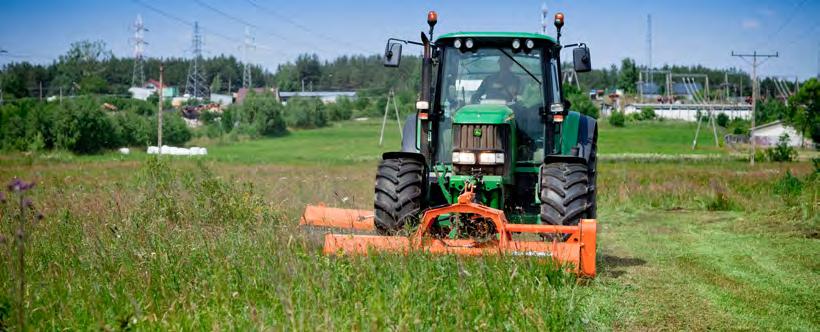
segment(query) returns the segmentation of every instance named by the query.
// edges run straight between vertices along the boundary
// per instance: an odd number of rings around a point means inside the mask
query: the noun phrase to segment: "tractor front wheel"
[[[587,165],[579,163],[559,163],[543,164],[541,171],[540,189],[541,211],[540,215],[542,223],[554,225],[577,225],[582,218],[594,218],[594,193],[590,189],[594,188]]]
[[[374,224],[378,233],[385,235],[393,235],[404,229],[406,223],[414,224],[418,222],[418,215],[420,211],[422,197],[423,173],[424,167],[421,161],[410,158],[385,159],[380,163],[376,177],[374,207],[375,213]]]

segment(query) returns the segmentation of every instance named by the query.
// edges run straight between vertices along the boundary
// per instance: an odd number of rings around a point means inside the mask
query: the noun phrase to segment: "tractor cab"
[[[522,33],[474,33],[452,33],[441,36],[436,42],[440,49],[434,99],[432,109],[440,114],[439,120],[440,140],[435,148],[437,160],[445,164],[452,164],[459,169],[474,159],[478,161],[478,168],[472,167],[465,173],[478,169],[488,175],[502,175],[506,167],[497,167],[506,163],[527,166],[538,165],[543,157],[544,135],[541,114],[546,106],[561,102],[557,64],[551,54],[555,42],[545,35]],[[485,137],[484,129],[490,130],[486,134],[496,137]],[[466,153],[480,153],[476,156],[463,155]],[[485,141],[471,144],[477,138]],[[483,154],[489,152],[495,152],[495,155]]]

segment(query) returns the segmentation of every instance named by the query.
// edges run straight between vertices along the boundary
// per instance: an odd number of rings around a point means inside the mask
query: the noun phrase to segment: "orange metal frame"
[[[428,210],[423,214],[421,222],[416,232],[409,237],[394,236],[326,234],[323,253],[330,255],[342,253],[367,255],[370,250],[409,252],[411,250],[416,250],[439,254],[454,254],[475,256],[497,254],[504,254],[539,257],[548,257],[565,264],[570,264],[573,271],[580,275],[594,277],[596,273],[596,252],[597,222],[593,219],[582,219],[577,226],[565,226],[530,224],[510,224],[502,211],[472,202],[475,195],[470,189],[458,197],[457,203],[444,207]],[[500,235],[498,239],[485,242],[479,242],[469,239],[439,239],[429,237],[429,231],[438,215],[460,213],[474,214],[491,220]],[[327,208],[322,206],[308,206],[300,224],[330,227],[350,228],[362,230],[373,230],[372,214],[368,215],[369,211]],[[537,233],[570,234],[569,238],[562,242],[555,240],[551,242],[537,241],[513,241],[512,233]]]

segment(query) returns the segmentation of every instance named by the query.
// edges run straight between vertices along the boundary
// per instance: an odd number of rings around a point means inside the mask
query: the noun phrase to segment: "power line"
[[[778,57],[780,53],[770,54],[760,54],[755,51],[751,54],[736,54],[733,50],[730,56],[738,57],[751,64],[752,66],[752,90],[753,94],[752,99],[752,109],[750,131],[750,141],[751,145],[750,158],[750,164],[754,166],[755,150],[755,142],[753,130],[755,126],[756,106],[756,102],[758,98],[759,91],[759,83],[757,80],[757,67],[772,58]],[[763,58],[763,62],[758,62],[758,58]],[[746,58],[752,58],[751,62]]]
[[[194,0],[194,2],[205,8],[215,12],[218,14],[238,23],[256,28],[261,29],[258,25],[252,23],[241,18],[231,15],[200,0]],[[275,37],[283,40],[287,42],[301,44],[306,46],[312,49],[317,49],[324,52],[329,52],[329,51],[316,46],[308,42],[304,41],[294,40],[288,37],[271,30],[265,30],[266,33]]]
[[[250,4],[256,8],[268,14],[276,17],[304,31],[321,38],[347,47],[351,47],[363,52],[367,53],[371,52],[350,42],[331,37],[320,32],[314,30],[270,8],[261,5],[253,0],[245,0]]]
[[[799,11],[800,7],[807,2],[807,0],[803,0],[803,1],[797,4],[792,12],[788,18],[769,36],[769,40],[770,40],[783,30],[793,19]]]
[[[160,15],[164,17],[182,24],[192,28],[194,27],[194,23],[186,20],[162,10],[143,1],[139,0],[131,0],[135,3]],[[209,34],[237,44],[244,43],[241,39],[234,38],[213,30],[202,28],[200,30]],[[264,49],[282,56],[288,56],[290,55],[267,46],[257,45],[258,48]]]

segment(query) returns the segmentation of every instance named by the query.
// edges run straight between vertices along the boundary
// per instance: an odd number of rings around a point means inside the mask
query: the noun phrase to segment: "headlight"
[[[512,48],[516,50],[520,48],[521,46],[520,40],[518,39],[514,39],[512,43]]]
[[[550,109],[551,113],[557,114],[559,113],[563,113],[564,110],[563,105],[562,103],[555,103],[550,105]]]
[[[534,43],[531,39],[527,39],[526,42],[526,46],[528,49],[532,49],[534,47]]]
[[[461,48],[462,44],[461,40],[459,39],[455,39],[455,40],[453,44],[454,47],[457,48]]]
[[[471,49],[473,48],[474,44],[472,39],[471,38],[467,38],[469,39],[466,39],[465,44],[466,48]]]
[[[504,162],[504,154],[502,153],[481,153],[479,156],[479,163],[483,165],[503,164]]]
[[[455,164],[475,164],[475,155],[474,153],[466,152],[453,152],[452,158],[452,162]]]

